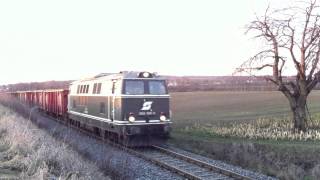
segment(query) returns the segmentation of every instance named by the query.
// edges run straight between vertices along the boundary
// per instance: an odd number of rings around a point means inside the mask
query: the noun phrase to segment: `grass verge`
[[[95,164],[85,159],[66,144],[56,140],[44,131],[38,128],[29,121],[23,118],[7,108],[0,106],[0,178],[9,179],[109,179]]]
[[[177,130],[172,133],[172,137],[169,142],[172,144],[181,148],[219,160],[226,162],[259,172],[282,179],[294,180],[297,179],[317,179],[320,175],[320,141],[309,141],[270,139],[251,139],[243,137],[227,136],[223,136],[216,133],[205,131],[202,129],[191,128],[187,130]]]

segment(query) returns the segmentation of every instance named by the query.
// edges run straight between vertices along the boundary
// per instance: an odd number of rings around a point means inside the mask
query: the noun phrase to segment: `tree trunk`
[[[301,96],[297,97],[290,101],[291,108],[293,116],[293,125],[294,123],[293,130],[295,132],[299,132],[301,131],[306,132],[307,128],[307,121],[306,104],[306,98],[307,97],[299,95]]]

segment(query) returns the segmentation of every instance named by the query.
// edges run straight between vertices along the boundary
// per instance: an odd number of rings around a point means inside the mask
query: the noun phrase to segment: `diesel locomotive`
[[[91,128],[96,133],[105,137],[113,139],[119,139],[126,144],[132,145],[151,143],[168,137],[170,130],[171,118],[169,104],[170,97],[168,91],[165,79],[154,73],[144,72],[128,72],[126,71],[115,74],[101,74],[91,78],[73,82],[70,86],[68,98],[68,118],[74,123],[78,123],[79,126],[86,126]]]
[[[31,106],[37,106],[42,111],[77,127],[88,130],[95,134],[124,144],[128,146],[143,146],[162,142],[169,137],[171,120],[171,115],[169,103],[170,99],[167,87],[166,80],[162,77],[154,73],[146,72],[123,71],[115,74],[100,74],[91,78],[84,79],[72,82],[67,90],[62,89],[56,90],[48,90],[24,91],[9,93],[20,101]]]

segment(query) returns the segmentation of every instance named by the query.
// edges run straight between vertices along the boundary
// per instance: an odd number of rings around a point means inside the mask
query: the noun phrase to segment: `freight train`
[[[128,146],[144,146],[156,143],[162,142],[169,137],[171,126],[171,114],[169,106],[169,102],[170,98],[167,87],[166,80],[154,73],[126,71],[114,74],[100,74],[91,78],[75,81],[71,83],[68,90],[63,89],[47,90],[24,91],[13,92],[9,94],[16,97],[19,101],[34,107],[39,107],[40,110],[79,128],[86,129],[95,134],[114,141],[117,141]]]

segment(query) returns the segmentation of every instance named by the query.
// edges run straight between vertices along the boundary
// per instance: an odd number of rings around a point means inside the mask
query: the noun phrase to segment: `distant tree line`
[[[32,90],[51,89],[68,89],[69,85],[72,81],[73,80],[70,80],[66,81],[51,81],[39,82],[21,83],[12,84],[4,85],[0,86],[0,91],[5,92],[24,91]]]
[[[166,76],[167,80],[168,86],[170,92],[179,92],[202,91],[273,91],[277,90],[276,86],[271,82],[269,82],[264,79],[260,77],[240,76],[182,76],[184,77],[176,76]],[[3,85],[0,86],[0,92],[25,91],[30,90],[53,89],[67,89],[72,81],[71,79],[67,81],[54,81],[38,82],[22,83]],[[289,80],[293,77],[287,77],[285,79]],[[314,89],[320,89],[319,85]]]
[[[272,82],[268,81],[261,77],[243,76],[192,76],[176,77],[170,76],[167,77],[168,81],[168,87],[171,92],[175,92],[198,91],[274,91],[278,90],[276,86]],[[289,77],[284,77],[284,81],[288,81],[295,77],[287,76]],[[320,85],[316,85],[315,89],[320,89]]]

